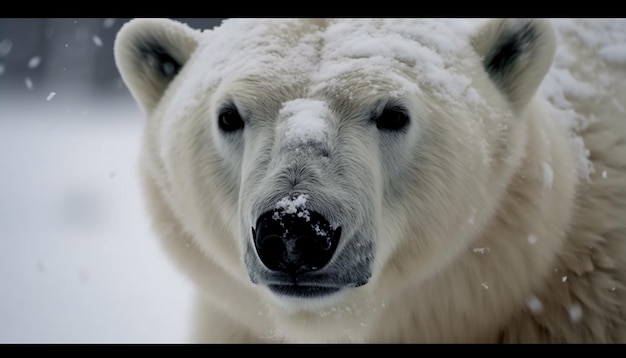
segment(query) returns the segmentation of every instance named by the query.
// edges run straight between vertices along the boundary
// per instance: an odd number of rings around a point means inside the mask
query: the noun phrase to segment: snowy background
[[[170,263],[151,232],[139,190],[136,163],[142,123],[141,114],[122,83],[113,61],[112,45],[116,32],[128,19],[2,19],[0,23],[0,343],[180,343],[186,341],[191,288],[185,277]],[[220,19],[179,19],[196,28],[211,27],[220,23]]]

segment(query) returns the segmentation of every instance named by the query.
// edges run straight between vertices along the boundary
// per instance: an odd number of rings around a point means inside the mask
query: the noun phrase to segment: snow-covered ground
[[[142,120],[138,108],[128,99],[92,104],[78,100],[62,102],[63,93],[21,101],[0,98],[0,343],[186,343],[191,286],[168,260],[150,229],[139,188],[136,166]]]

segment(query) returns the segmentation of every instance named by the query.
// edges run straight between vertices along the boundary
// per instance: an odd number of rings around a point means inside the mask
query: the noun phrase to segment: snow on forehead
[[[327,133],[327,119],[330,114],[329,106],[325,102],[316,100],[306,99],[298,99],[285,102],[278,114],[287,118],[285,125],[285,140],[289,143],[296,144],[310,142],[320,142],[324,141]]]
[[[316,39],[314,35],[316,27],[313,23],[292,19],[230,19],[224,21],[221,26],[212,30],[204,31],[200,46],[200,53],[198,57],[201,61],[198,65],[208,70],[203,81],[204,88],[209,88],[224,80],[244,77],[257,74],[268,75],[279,75],[284,72],[311,72],[317,61]]]
[[[442,99],[449,101],[476,104],[478,96],[470,86],[471,82],[461,67],[464,58],[461,52],[468,47],[468,36],[479,22],[479,20],[439,19],[337,19],[330,24],[323,34],[324,46],[321,55],[321,67],[314,79],[319,84],[315,90],[342,85],[338,78],[359,69],[359,80],[375,82],[381,75],[396,84],[400,92],[415,93],[419,91],[418,84],[427,87]],[[413,78],[402,75],[408,70]]]
[[[382,56],[395,58],[402,61],[413,62],[420,60],[432,60],[438,57],[444,59],[453,60],[459,50],[465,47],[467,43],[466,36],[473,27],[471,21],[435,19],[338,19],[333,21],[324,33],[325,47],[325,59],[334,59],[344,57],[365,57]],[[428,48],[433,53],[424,58],[424,53],[419,52],[420,47]]]
[[[399,94],[420,92],[420,86],[427,88],[443,100],[454,103],[476,104],[478,98],[462,65],[465,58],[462,53],[468,46],[468,35],[481,20],[441,19],[331,19],[326,28],[318,27],[314,23],[297,19],[229,19],[217,28],[203,32],[196,64],[205,74],[199,79],[201,89],[213,88],[222,81],[258,75],[293,81],[293,74],[312,80],[312,91],[341,88],[341,75],[353,73],[361,81],[372,84],[372,89],[376,90],[377,82],[391,83]]]

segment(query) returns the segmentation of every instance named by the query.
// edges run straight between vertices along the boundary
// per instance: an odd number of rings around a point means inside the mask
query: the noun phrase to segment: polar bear
[[[165,19],[134,19],[122,26],[113,51],[121,76],[146,117],[140,165],[148,208],[157,234],[173,261],[197,286],[193,317],[193,342],[251,343],[572,342],[626,342],[626,22],[622,20],[472,19],[229,19],[213,30],[195,30],[182,23]]]

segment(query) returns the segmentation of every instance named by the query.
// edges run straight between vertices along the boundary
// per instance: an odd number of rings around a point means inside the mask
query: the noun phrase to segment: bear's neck
[[[523,154],[517,162],[500,202],[481,234],[446,268],[418,287],[411,288],[415,297],[415,324],[420,325],[419,331],[424,333],[423,341],[442,341],[451,342],[470,339],[468,332],[486,334],[472,338],[478,341],[488,341],[495,338],[502,323],[513,315],[512,308],[525,306],[538,292],[546,278],[546,272],[551,273],[558,266],[560,252],[563,246],[572,221],[577,179],[576,163],[573,144],[565,131],[558,127],[558,122],[549,118],[536,107],[530,107],[526,113],[526,141]]]

